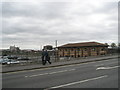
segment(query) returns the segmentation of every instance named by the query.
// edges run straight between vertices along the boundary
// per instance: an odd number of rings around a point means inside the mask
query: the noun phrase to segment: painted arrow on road
[[[114,66],[112,67],[99,67],[95,70],[101,70],[112,69],[120,67],[120,66]]]

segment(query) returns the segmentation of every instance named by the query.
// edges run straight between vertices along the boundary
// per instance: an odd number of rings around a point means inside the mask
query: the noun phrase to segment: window
[[[73,51],[73,48],[70,50]]]
[[[87,48],[84,48],[84,51],[87,51]]]
[[[77,51],[80,51],[80,48],[78,48]]]
[[[104,51],[106,49],[102,48],[101,47],[101,51]]]
[[[97,49],[93,48],[90,50],[94,51]]]
[[[67,49],[64,50],[67,51]]]

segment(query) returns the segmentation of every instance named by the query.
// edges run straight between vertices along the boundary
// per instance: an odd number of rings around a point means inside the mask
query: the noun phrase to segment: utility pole
[[[56,45],[56,49],[57,47],[57,40],[55,41]]]
[[[57,61],[57,40],[55,40],[55,61]]]

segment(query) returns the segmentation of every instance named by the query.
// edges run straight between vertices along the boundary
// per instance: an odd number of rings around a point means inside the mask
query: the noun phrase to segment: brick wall
[[[82,48],[84,47],[80,48],[82,47],[77,48],[73,47],[75,48],[59,48],[58,51],[58,55],[61,57],[83,57],[92,56],[103,55],[107,54],[107,47],[86,47]]]

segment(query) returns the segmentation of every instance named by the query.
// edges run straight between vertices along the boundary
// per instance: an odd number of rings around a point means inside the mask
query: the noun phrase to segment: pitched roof
[[[83,43],[71,43],[60,46],[57,48],[64,47],[86,47],[89,46],[87,47],[92,46],[109,46],[101,43],[95,42],[85,42]]]

